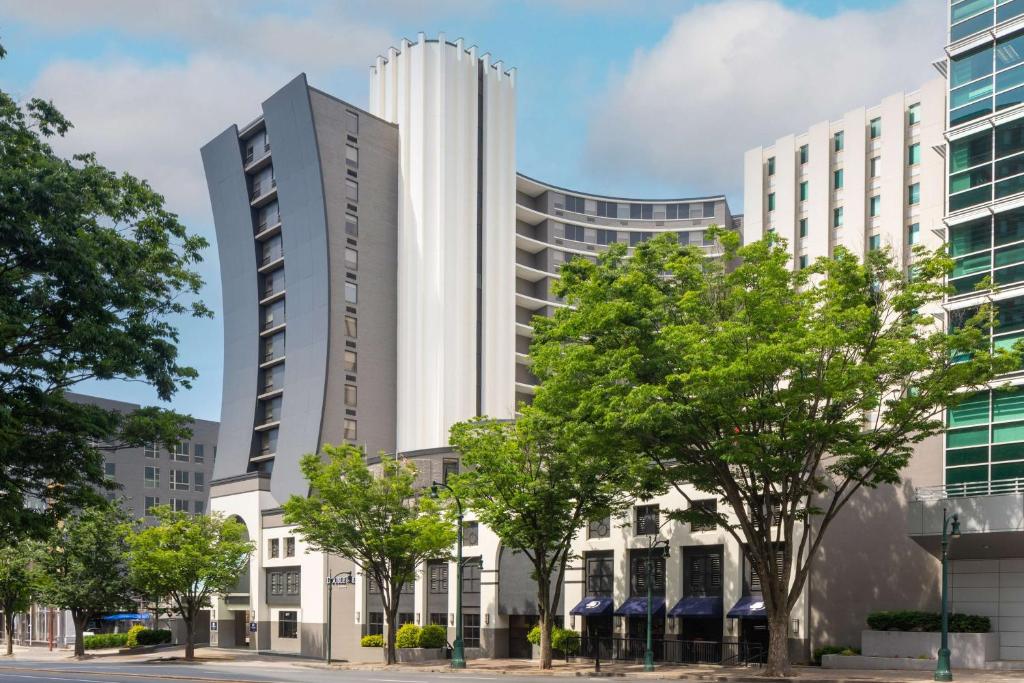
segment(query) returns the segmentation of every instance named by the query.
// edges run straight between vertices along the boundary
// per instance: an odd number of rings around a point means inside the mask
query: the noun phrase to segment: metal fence
[[[944,485],[916,488],[915,493],[915,500],[922,501],[935,501],[953,498],[962,497],[1024,493],[1024,478],[1009,479]]]
[[[762,644],[743,641],[728,641],[724,642],[706,641],[668,640],[652,640],[652,650],[655,661],[663,663],[694,664],[720,664],[744,666],[764,664],[767,653]],[[607,637],[603,638],[581,637],[577,657],[614,661],[625,661],[642,662],[647,649],[645,638],[627,638]]]

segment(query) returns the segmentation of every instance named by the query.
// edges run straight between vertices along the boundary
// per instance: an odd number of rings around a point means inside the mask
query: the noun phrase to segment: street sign
[[[257,622],[250,622],[249,625],[249,632],[252,633],[256,633],[257,631]]]

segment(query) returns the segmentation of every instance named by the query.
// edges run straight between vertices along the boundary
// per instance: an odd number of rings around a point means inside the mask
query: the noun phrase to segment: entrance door
[[[585,622],[584,631],[589,652],[585,653],[588,657],[596,657],[602,659],[611,659],[613,652],[613,616],[604,616],[584,617]]]
[[[761,618],[756,619],[740,618],[741,648],[746,644],[746,653],[741,649],[740,657],[758,661],[766,661],[769,642],[768,620]]]
[[[248,637],[249,639],[248,626],[248,611],[237,611],[233,613],[234,618],[233,621],[234,639],[235,647],[249,647]]]
[[[508,654],[509,658],[517,658],[528,659],[532,658],[532,646],[527,639],[527,634],[538,622],[538,616],[516,615],[509,615],[509,631]]]

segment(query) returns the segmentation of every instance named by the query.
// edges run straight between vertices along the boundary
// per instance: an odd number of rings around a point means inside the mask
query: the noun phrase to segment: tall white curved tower
[[[451,424],[479,414],[511,418],[515,405],[515,73],[459,40],[449,43],[443,34],[433,41],[420,34],[416,43],[404,40],[371,68],[370,112],[399,127],[397,366],[397,449],[403,451],[446,446]]]

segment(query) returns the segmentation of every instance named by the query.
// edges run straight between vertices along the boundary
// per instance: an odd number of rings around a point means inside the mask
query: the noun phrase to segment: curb
[[[108,676],[115,675],[119,677],[146,678],[152,678],[173,680],[200,681],[206,683],[276,683],[271,680],[213,678],[190,676],[175,674],[165,674],[157,672],[149,673],[138,673],[99,671],[92,671],[77,669],[61,669],[17,667],[0,667],[0,675],[7,671],[19,671],[85,675],[96,676]]]

